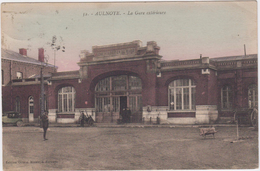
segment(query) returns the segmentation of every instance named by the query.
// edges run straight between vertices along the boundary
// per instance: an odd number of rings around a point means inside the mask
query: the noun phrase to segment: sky
[[[2,37],[1,46],[12,51],[19,52],[19,48],[26,48],[28,56],[38,59],[38,48],[44,48],[46,58],[50,64],[54,64],[54,51],[51,46],[53,36],[57,37],[56,45],[65,46],[65,53],[61,49],[56,52],[56,59],[55,65],[59,67],[58,71],[65,71],[78,70],[79,55],[81,50],[87,50],[92,53],[92,46],[130,42],[136,40],[141,40],[144,47],[148,41],[156,41],[164,60],[176,60],[195,59],[199,58],[201,53],[205,57],[218,57],[227,56],[244,55],[244,46],[245,44],[247,54],[257,54],[257,3],[253,1],[238,2],[151,2],[143,3],[139,2],[131,3],[30,3],[3,3],[1,14],[1,33]],[[96,15],[104,12],[108,12],[117,14],[119,15]],[[149,14],[149,12],[159,12],[159,14]]]

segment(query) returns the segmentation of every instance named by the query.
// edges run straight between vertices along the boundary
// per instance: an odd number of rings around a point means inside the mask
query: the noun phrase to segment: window
[[[221,93],[221,105],[222,109],[232,109],[233,97],[232,89],[231,86],[227,85],[223,87],[222,86]]]
[[[15,102],[15,111],[20,113],[20,98],[21,97],[17,96]]]
[[[116,76],[112,77],[112,90],[126,90],[127,88],[127,77],[126,75],[122,75],[120,76]]]
[[[258,89],[256,84],[253,84],[249,86],[248,89],[248,104],[249,108],[253,108],[258,106]]]
[[[169,84],[169,90],[168,95],[169,93],[169,98],[168,103],[169,101],[169,106],[170,110],[195,110],[195,96],[196,86],[193,80],[189,79],[177,79],[179,80],[175,80]]]
[[[95,90],[100,92],[105,91],[109,91],[110,89],[110,77],[109,77],[107,78],[106,78],[100,81],[99,82],[96,86]]]
[[[21,72],[16,72],[17,79],[23,79],[23,73]]]
[[[75,108],[75,97],[76,93],[74,88],[70,86],[66,87],[64,87],[60,89],[59,88],[58,95],[58,111],[61,112],[74,112]]]
[[[142,96],[130,96],[129,99],[129,107],[131,111],[142,111]]]
[[[100,97],[96,98],[97,113],[98,112],[110,112],[110,98],[108,97]]]
[[[34,112],[34,99],[31,95],[29,98],[29,114],[33,114]]]
[[[133,76],[129,76],[129,89],[133,90],[138,89],[142,89],[142,86],[141,79],[137,77]]]
[[[115,76],[109,77],[99,81],[95,88],[95,91],[98,92],[103,92],[108,91],[106,92],[113,91],[119,91],[136,90],[141,90],[142,88],[142,86],[141,79],[135,76],[119,75],[120,76]],[[110,87],[111,86],[113,87]]]

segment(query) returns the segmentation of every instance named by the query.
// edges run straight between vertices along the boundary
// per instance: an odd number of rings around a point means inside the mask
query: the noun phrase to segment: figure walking
[[[49,121],[48,118],[47,113],[43,113],[45,114],[42,116],[42,124],[44,132],[43,137],[45,142],[45,140],[48,140],[46,137],[47,130],[49,125]]]

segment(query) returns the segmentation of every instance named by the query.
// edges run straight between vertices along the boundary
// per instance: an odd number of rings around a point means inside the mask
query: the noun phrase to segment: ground
[[[48,141],[43,141],[43,133],[42,129],[35,127],[3,127],[3,166],[4,170],[100,170],[123,170],[180,169],[251,169],[258,168],[258,132],[248,127],[239,127],[239,136],[245,140],[236,141],[237,134],[236,127],[216,127],[217,132],[214,139],[210,134],[205,139],[199,136],[199,128],[193,127],[153,128],[117,128],[83,127],[52,127],[47,132]]]

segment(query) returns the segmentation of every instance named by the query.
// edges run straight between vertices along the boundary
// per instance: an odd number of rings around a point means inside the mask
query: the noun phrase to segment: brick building
[[[91,53],[87,51],[82,51],[80,55],[81,59],[78,63],[80,69],[76,71],[52,73],[45,81],[46,110],[48,110],[50,122],[69,123],[77,122],[81,111],[85,111],[93,116],[96,122],[116,122],[122,112],[123,108],[128,107],[131,111],[131,122],[139,122],[153,120],[160,116],[161,123],[190,124],[212,123],[220,119],[232,119],[234,108],[249,108],[256,107],[258,102],[257,91],[257,55],[238,56],[214,58],[202,57],[192,60],[177,60],[169,61],[163,60],[159,53],[160,48],[155,41],[147,42],[147,46],[142,46],[141,40],[132,42],[101,46],[93,46]],[[29,97],[34,97],[34,118],[39,117],[39,85],[36,84],[37,80],[26,80],[23,82],[12,82],[10,87],[15,95],[11,96],[10,100],[15,101],[16,96],[25,98],[21,102],[21,112],[25,121],[28,117],[28,110],[31,106]],[[8,105],[8,109],[14,109],[14,105]]]
[[[29,95],[31,91],[36,93],[34,94],[39,94],[35,98],[39,99],[39,95],[40,89],[39,90],[40,80],[40,75],[41,67],[43,67],[43,74],[45,78],[50,77],[51,73],[57,72],[57,67],[52,66],[54,65],[44,63],[44,49],[39,47],[38,52],[38,60],[27,56],[27,50],[23,48],[19,49],[19,53],[14,52],[6,49],[1,49],[1,64],[2,70],[1,68],[2,78],[2,111],[9,111],[13,110],[15,111],[22,112],[24,116],[26,102],[30,99],[31,103],[34,101],[34,98]],[[27,89],[23,92],[17,92],[20,88],[16,89],[16,85],[24,85]],[[33,79],[36,86],[32,89],[30,88],[31,84],[27,81],[32,81]],[[19,95],[19,93],[24,93],[23,95]],[[35,112],[38,110],[37,107]],[[30,109],[33,110],[33,108]]]

